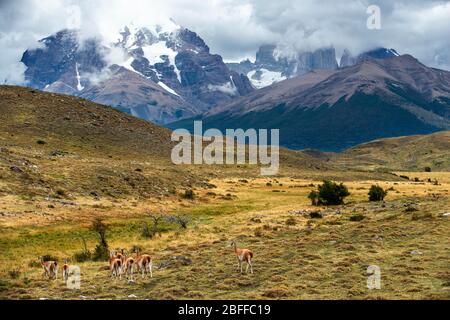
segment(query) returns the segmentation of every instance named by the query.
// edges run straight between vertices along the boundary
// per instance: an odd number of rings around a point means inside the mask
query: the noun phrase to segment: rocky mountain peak
[[[41,45],[38,49],[26,50],[21,61],[27,66],[25,76],[31,86],[40,89],[85,97],[94,101],[126,109],[147,108],[147,111],[134,112],[141,117],[161,123],[174,120],[174,115],[201,113],[218,104],[250,92],[254,90],[247,77],[232,71],[225,65],[221,56],[212,54],[208,46],[198,34],[171,21],[139,28],[131,24],[118,31],[115,42],[109,44],[103,39],[94,38],[85,40],[80,44],[77,30],[64,30],[40,41]],[[118,66],[136,74],[145,83],[133,82],[138,86],[155,88],[150,81],[172,98],[164,98],[161,104],[171,110],[166,117],[160,107],[156,108],[154,103],[142,105],[146,95],[139,97],[139,107],[125,91],[136,89],[115,85],[107,85],[107,83],[121,81],[124,77],[113,76]],[[153,88],[148,94],[148,100],[153,102],[155,96]],[[118,49],[121,54],[115,54],[112,63],[109,54]],[[95,87],[101,87],[105,90],[96,90]],[[157,94],[158,99],[164,95]],[[122,101],[117,95],[124,97]],[[181,112],[174,111],[177,107]]]

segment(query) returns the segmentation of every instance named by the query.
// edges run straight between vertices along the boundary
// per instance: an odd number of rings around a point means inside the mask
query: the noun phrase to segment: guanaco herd
[[[134,272],[140,273],[143,280],[149,273],[151,278],[153,278],[153,260],[151,256],[146,254],[142,254],[138,251],[135,252],[135,256],[129,256],[125,249],[110,251],[109,264],[108,266],[99,267],[98,271],[110,271],[110,276],[113,278],[122,278],[122,275],[125,275],[129,281],[134,281]],[[251,272],[253,275],[253,266],[252,262],[253,258],[253,253],[251,250],[238,248],[236,242],[232,241],[230,245],[233,249],[238,261],[238,269],[242,275],[243,271],[243,264],[246,263],[246,268],[245,272],[248,273],[249,267]],[[58,261],[45,261],[41,256],[40,258],[41,265],[43,269],[43,277],[58,280]],[[63,280],[67,283],[69,276],[70,267],[66,259],[62,268],[62,274]]]

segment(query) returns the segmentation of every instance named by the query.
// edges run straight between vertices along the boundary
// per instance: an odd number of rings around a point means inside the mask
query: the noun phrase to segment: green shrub
[[[73,257],[76,262],[80,263],[84,262],[89,261],[92,259],[92,255],[90,251],[83,251],[75,253]]]
[[[295,226],[297,223],[295,218],[293,217],[291,217],[287,219],[286,224],[286,225],[291,226]]]
[[[313,211],[315,212],[311,212],[309,215],[311,219],[322,219],[323,217],[322,213],[317,211]]]
[[[384,190],[382,187],[374,185],[372,185],[370,190],[368,194],[369,196],[369,201],[374,202],[379,201],[383,201],[387,195],[388,193],[388,191]]]
[[[318,206],[319,204],[319,193],[317,191],[313,190],[308,196],[308,197],[311,201],[311,204],[314,206]]]
[[[338,184],[334,182],[325,180],[322,185],[318,186],[318,191],[312,191],[309,195],[309,199],[311,199],[312,203],[318,205],[340,205],[344,203],[344,198],[350,195],[350,194],[347,188],[344,184]]]
[[[353,215],[348,219],[353,222],[357,222],[361,221],[365,219],[365,216],[361,214],[357,214]]]
[[[74,260],[79,263],[80,263],[88,261],[92,259],[92,253],[88,250],[86,241],[82,236],[83,250],[84,251],[79,252],[74,254]]]
[[[96,261],[107,261],[109,258],[109,250],[107,246],[106,248],[103,244],[99,243],[96,247],[93,254],[93,260]]]
[[[93,222],[91,228],[92,230],[98,234],[99,238],[99,242],[94,251],[93,256],[93,260],[96,261],[107,261],[109,258],[109,247],[106,239],[106,235],[107,227],[100,218],[96,218]]]
[[[11,279],[18,279],[20,277],[21,273],[19,270],[15,269],[13,270],[8,271],[8,275],[9,275]]]
[[[183,198],[190,200],[194,200],[195,196],[195,194],[193,190],[191,189],[187,189],[189,190],[186,190],[183,196]]]

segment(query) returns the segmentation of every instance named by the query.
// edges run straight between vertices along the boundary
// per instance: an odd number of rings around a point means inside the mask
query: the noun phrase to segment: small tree
[[[190,218],[186,216],[182,216],[170,215],[172,216],[167,216],[166,219],[169,223],[173,223],[177,224],[183,229],[187,229],[188,225],[189,221],[190,223]]]
[[[144,223],[143,231],[142,232],[142,236],[146,237],[147,238],[152,238],[158,234],[161,236],[161,232],[159,228],[159,224],[163,218],[163,214],[154,214],[150,212],[149,217],[153,220],[153,224],[151,229],[147,223]]]
[[[95,261],[99,261],[108,260],[109,256],[109,247],[106,239],[106,235],[107,227],[100,218],[97,218],[93,221],[91,229],[98,234],[99,238],[99,242],[95,249],[93,258]]]
[[[342,183],[338,184],[334,182],[325,180],[322,185],[318,186],[318,193],[319,197],[318,200],[318,204],[329,205],[340,205],[344,203],[344,198],[350,195],[350,194],[346,186]]]
[[[368,194],[369,196],[369,200],[372,202],[379,201],[383,201],[387,195],[388,191],[385,190],[381,187],[376,185],[372,185],[370,190]]]

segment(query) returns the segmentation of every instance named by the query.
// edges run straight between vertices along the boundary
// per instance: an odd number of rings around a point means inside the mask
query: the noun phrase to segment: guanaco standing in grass
[[[69,267],[68,263],[66,259],[64,262],[64,264],[62,268],[62,276],[65,283],[67,283],[69,277],[69,273],[70,265]]]
[[[43,276],[49,279],[57,279],[58,277],[58,263],[55,261],[44,261],[44,258],[42,257],[38,258],[40,259],[41,265],[44,271],[43,274]]]
[[[232,240],[231,245],[234,249],[238,262],[238,270],[239,268],[242,275],[243,271],[243,270],[242,266],[244,262],[247,264],[246,269],[246,273],[248,273],[248,268],[250,267],[252,275],[253,273],[252,261],[253,257],[253,252],[247,249],[242,249],[238,248],[236,242]]]
[[[133,275],[134,271],[135,259],[132,257],[125,257],[125,259],[123,265],[122,264],[123,271],[127,277],[130,281],[133,281]]]
[[[145,275],[149,273],[151,278],[153,277],[152,272],[153,265],[153,261],[150,255],[145,254],[141,254],[139,250],[136,250],[136,255],[135,262],[137,267],[137,271],[142,273],[142,278],[145,278]]]
[[[122,261],[121,259],[117,257],[117,253],[115,251],[111,251],[110,254],[109,262],[109,266],[104,266],[99,268],[99,271],[108,270],[111,272],[111,277],[119,277],[121,280],[122,272]]]

